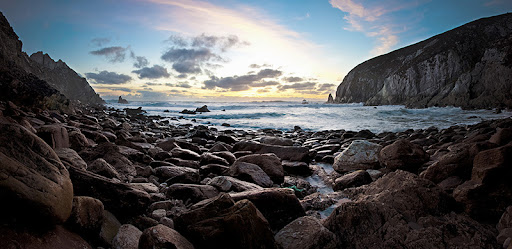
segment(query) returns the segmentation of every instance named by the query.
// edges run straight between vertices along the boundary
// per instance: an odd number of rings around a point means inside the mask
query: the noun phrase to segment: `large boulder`
[[[391,144],[386,146],[380,151],[379,155],[379,159],[380,163],[389,169],[394,170],[399,169],[403,170],[414,171],[427,161],[429,157],[421,147],[421,146],[412,143],[404,139],[400,139]]]
[[[69,141],[69,137],[68,133],[66,129],[63,125],[59,124],[52,124],[50,125],[45,125],[39,128],[37,134],[40,137],[49,145],[53,148],[55,149],[60,148],[66,148],[70,146]]]
[[[180,159],[189,160],[193,160],[197,161],[200,159],[200,155],[194,151],[188,149],[184,149],[177,147],[170,151],[173,157],[182,158]]]
[[[109,178],[114,178],[121,179],[121,177],[115,168],[107,162],[102,158],[97,158],[89,164],[88,165],[87,170],[96,174]]]
[[[456,200],[464,204],[466,212],[472,217],[477,220],[484,222],[496,223],[507,207],[512,204],[512,182],[505,177],[512,174],[512,145],[506,145],[498,148],[482,151],[476,155],[474,161],[471,179],[456,188],[453,193]]]
[[[176,229],[192,241],[197,248],[278,248],[275,242],[267,221],[260,212],[250,201],[244,200],[235,203],[228,194],[221,194],[221,195],[201,202],[191,207],[191,210],[177,217],[175,221]]]
[[[63,164],[68,168],[72,166],[85,170],[87,169],[87,163],[80,157],[76,151],[70,148],[57,148],[59,149],[55,149],[55,151],[58,156]]]
[[[120,218],[126,218],[143,213],[150,203],[150,198],[149,194],[133,187],[128,184],[116,182],[112,180],[90,172],[71,167],[69,170],[71,179],[73,183],[73,189],[77,195],[85,195],[93,197],[100,200],[104,204],[105,208],[113,212]]]
[[[246,199],[252,202],[265,217],[268,221],[272,230],[276,232],[295,219],[302,216],[305,216],[305,212],[302,207],[293,190],[285,188],[268,188],[270,189],[254,190],[230,194],[233,200],[237,201]]]
[[[379,153],[382,148],[381,145],[363,140],[355,140],[341,153],[335,157],[333,168],[338,172],[342,173],[353,170],[365,169],[373,169],[379,166],[379,162],[378,157]]]
[[[58,224],[56,227],[43,231],[17,230],[6,227],[0,227],[0,248],[44,249],[67,248],[93,249],[85,240],[75,233],[71,232]]]
[[[95,147],[85,149],[79,152],[79,154],[86,162],[91,163],[98,158],[102,158],[112,166],[113,166],[122,178],[121,180],[125,180],[130,177],[136,176],[136,170],[134,164],[127,157],[121,149],[121,147],[116,145],[112,143],[105,142]],[[123,150],[127,150],[124,147]],[[139,153],[138,151],[132,150],[134,151]]]
[[[240,151],[252,151],[253,153],[260,154],[273,153],[282,160],[299,161],[308,161],[311,159],[309,149],[305,147],[289,146],[270,145],[258,143],[247,141],[243,141],[236,143],[233,147],[233,152]]]
[[[124,224],[119,228],[118,232],[112,241],[112,248],[117,249],[137,249],[139,245],[139,238],[141,237],[142,233],[138,228],[130,224]]]
[[[275,236],[276,242],[284,249],[333,249],[337,248],[336,237],[334,234],[324,227],[318,219],[310,216],[303,216],[305,217],[300,217],[290,223],[280,230]]]
[[[192,203],[196,203],[203,200],[217,196],[220,192],[214,187],[209,185],[189,184],[172,184],[168,189],[166,193],[167,197],[172,199],[176,199],[185,201],[189,201]]]
[[[242,180],[255,183],[256,184],[263,187],[272,187],[273,183],[267,174],[257,165],[250,163],[242,162],[238,161],[230,167],[230,175]]]
[[[367,171],[363,170],[359,170],[352,172],[342,176],[336,179],[333,188],[335,191],[340,190],[342,190],[346,188],[354,187],[358,187],[372,182],[372,179],[370,175]]]
[[[145,229],[141,236],[140,236],[138,248],[142,249],[153,248],[166,248],[189,249],[194,249],[194,246],[183,236],[173,229],[161,224]]]
[[[48,225],[64,222],[69,216],[72,209],[73,187],[67,170],[51,147],[40,138],[19,125],[0,123],[0,198],[3,204],[0,208],[0,215],[5,221],[13,219],[16,223],[27,222],[31,224],[44,224]]]
[[[273,182],[278,184],[284,182],[284,170],[280,159],[276,155],[271,153],[265,154],[256,154],[243,156],[239,158],[235,161],[235,164],[242,162],[254,164],[259,166],[270,178]]]
[[[66,222],[67,226],[72,230],[78,233],[88,235],[95,235],[99,234],[103,220],[104,207],[102,202],[99,200],[91,197],[85,196],[75,196],[73,199],[73,205],[72,212],[69,218]]]
[[[171,166],[162,166],[155,168],[155,175],[165,181],[169,184],[180,183],[199,183],[200,179],[199,174],[199,170],[185,167]]]
[[[348,248],[451,248],[457,247],[466,248],[496,248],[495,232],[493,228],[480,224],[466,216],[450,212],[455,206],[452,199],[441,190],[433,183],[408,172],[398,170],[382,177],[369,185],[345,190],[344,194],[353,201],[344,202],[330,214],[323,224],[338,237],[340,243],[337,247]]]
[[[284,138],[271,136],[265,136],[260,138],[260,142],[264,144],[274,145],[287,146],[293,146],[293,140],[288,138]]]

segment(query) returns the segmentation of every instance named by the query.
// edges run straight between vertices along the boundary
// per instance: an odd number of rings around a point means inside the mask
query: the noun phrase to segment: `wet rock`
[[[260,154],[273,153],[282,160],[299,161],[309,161],[311,158],[309,154],[309,149],[305,147],[287,146],[268,145],[252,142],[244,141],[236,143],[233,147],[233,151],[251,151],[256,154]]]
[[[130,224],[124,224],[119,228],[118,232],[112,241],[112,248],[117,249],[138,249],[139,241],[140,236],[141,237],[142,233],[138,228]]]
[[[253,190],[230,194],[233,200],[237,201],[246,199],[252,202],[265,217],[268,221],[272,230],[277,231],[298,217],[305,216],[305,213],[299,201],[291,189],[270,188],[272,189]]]
[[[230,175],[242,180],[255,183],[256,184],[263,187],[272,187],[273,183],[267,174],[257,165],[249,163],[238,161],[230,167]]]
[[[101,200],[105,207],[107,209],[113,212],[118,216],[122,218],[130,217],[144,212],[148,206],[150,201],[150,196],[145,192],[139,190],[127,184],[115,182],[110,179],[85,171],[71,167],[69,170],[71,179],[73,183],[73,188],[76,195],[87,195]]]
[[[124,180],[130,177],[136,176],[136,171],[135,167],[131,161],[123,154],[120,152],[127,153],[127,147],[122,146],[118,146],[114,144],[110,143],[102,143],[95,147],[82,150],[79,154],[86,162],[90,163],[99,158],[103,158],[107,162],[116,169],[121,178],[120,180]],[[135,152],[139,153],[138,151]]]
[[[207,185],[187,184],[174,184],[169,187],[165,195],[169,198],[183,200],[184,202],[188,200],[193,203],[196,203],[202,200],[214,197],[218,195],[219,191],[215,187]]]
[[[66,248],[75,248],[92,249],[92,247],[83,239],[78,235],[68,230],[61,226],[57,226],[51,229],[43,231],[17,230],[5,227],[0,227],[0,248],[25,248],[29,249],[32,248],[43,249]]]
[[[87,169],[87,164],[78,154],[75,150],[68,148],[58,148],[60,149],[55,149],[55,151],[62,163],[68,168],[72,166],[78,168],[85,170]]]
[[[373,143],[363,140],[355,140],[341,153],[335,157],[335,161],[332,167],[337,171],[341,173],[348,171],[362,169],[373,169],[377,167],[379,163],[378,159],[378,155],[382,147],[381,145]]]
[[[121,177],[115,168],[107,162],[102,158],[98,158],[90,163],[87,168],[87,170],[93,173],[109,178],[114,178],[121,179]]]
[[[199,175],[199,171],[195,169],[185,167],[171,166],[164,166],[155,168],[155,175],[164,181],[165,181],[170,185],[176,183],[199,183],[200,179]]]
[[[73,205],[71,214],[69,218],[66,222],[66,225],[72,230],[78,233],[82,234],[91,235],[95,235],[99,234],[103,220],[104,207],[103,204],[100,200],[91,197],[83,196],[75,196],[73,199]]]
[[[238,140],[232,136],[226,135],[219,135],[215,140],[215,141],[225,143],[229,145],[229,144],[233,144],[237,142],[238,142]]]
[[[0,123],[0,157],[0,197],[5,205],[0,206],[0,216],[5,222],[14,219],[16,223],[43,224],[50,225],[64,222],[70,215],[72,208],[73,189],[68,170],[64,166],[50,146],[41,139],[21,126],[12,124]]]
[[[323,226],[318,219],[308,216],[304,216],[296,219],[280,230],[275,236],[276,242],[284,249],[332,249],[337,248],[336,239],[335,235]]]
[[[258,154],[248,155],[238,158],[235,163],[242,162],[250,163],[258,165],[270,178],[273,182],[278,184],[284,182],[284,170],[280,159],[276,155],[271,153],[265,154]]]
[[[212,178],[216,176],[229,175],[229,167],[227,166],[215,164],[210,164],[208,165],[200,166],[199,171],[201,178],[205,178],[208,177]]]
[[[271,136],[265,136],[260,138],[260,142],[264,144],[272,145],[287,146],[293,146],[293,140],[286,138],[277,137]]]
[[[103,220],[102,222],[100,231],[99,236],[103,242],[109,244],[107,245],[111,245],[113,239],[117,234],[121,225],[121,224],[118,220],[113,214],[106,210],[104,210],[103,215]]]
[[[267,221],[254,205],[249,201],[245,200],[234,203],[232,199],[226,194],[222,194],[215,198],[210,199],[198,204],[189,211],[176,218],[175,222],[176,228],[192,241],[197,248],[278,248],[275,242]]]
[[[55,149],[60,148],[68,148],[69,146],[69,138],[68,133],[66,129],[63,125],[59,124],[54,124],[50,125],[45,125],[39,128],[37,134],[40,137],[49,145],[53,148]]]
[[[69,132],[69,140],[70,148],[71,148],[78,152],[85,148],[89,147],[91,145],[90,144],[86,137],[78,130],[77,131],[73,131]]]
[[[380,151],[379,155],[379,159],[380,163],[389,169],[394,170],[398,169],[405,170],[413,172],[417,170],[421,165],[427,161],[429,157],[422,148],[418,145],[412,143],[405,139],[401,139],[396,141],[390,145],[386,146]]]
[[[201,166],[198,161],[190,160],[186,160],[178,158],[168,158],[167,157],[166,162],[169,162],[177,166],[188,167],[188,168],[199,169]]]
[[[236,160],[236,157],[231,152],[227,151],[220,151],[218,152],[210,152],[215,156],[216,156],[220,157],[224,159],[228,162],[228,165],[232,165]]]
[[[162,224],[146,229],[142,234],[139,241],[139,248],[171,248],[190,249],[194,249],[194,246],[184,237],[175,230]]]
[[[368,172],[364,170],[358,170],[351,173],[349,173],[340,177],[335,180],[335,183],[333,188],[335,191],[342,190],[346,188],[354,187],[358,187],[372,182],[372,179]]]

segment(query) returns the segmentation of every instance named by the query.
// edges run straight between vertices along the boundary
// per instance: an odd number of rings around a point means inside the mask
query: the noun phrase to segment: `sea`
[[[433,126],[441,129],[456,125],[469,125],[478,123],[485,120],[505,118],[512,116],[512,112],[504,111],[498,114],[493,110],[465,110],[455,107],[434,107],[422,109],[410,109],[398,105],[376,106],[365,106],[361,103],[351,104],[328,104],[321,102],[309,102],[305,105],[301,102],[275,101],[265,102],[195,102],[191,101],[173,102],[153,102],[149,101],[141,102],[131,102],[127,104],[118,104],[116,100],[107,101],[108,106],[118,109],[142,107],[149,115],[158,115],[169,120],[171,124],[177,125],[182,124],[204,125],[222,130],[227,129],[255,130],[268,128],[286,131],[291,130],[296,126],[308,131],[335,130],[346,130],[357,131],[366,129],[378,134],[385,131],[397,132],[409,129],[425,129]],[[185,114],[179,113],[185,109],[193,110],[204,105],[211,111],[194,114]]]

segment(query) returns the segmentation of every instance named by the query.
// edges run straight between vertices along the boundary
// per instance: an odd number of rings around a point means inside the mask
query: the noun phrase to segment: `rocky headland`
[[[465,108],[512,108],[512,12],[501,15],[477,20],[420,42],[374,58],[360,64],[350,71],[337,88],[336,95],[333,102],[340,103],[362,102],[368,105],[404,105],[415,108],[421,108],[435,106],[455,106]]]

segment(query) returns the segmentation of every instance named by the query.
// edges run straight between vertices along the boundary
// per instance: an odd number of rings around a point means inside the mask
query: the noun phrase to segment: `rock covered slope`
[[[337,89],[335,103],[363,102],[368,105],[402,104],[409,107],[420,108],[434,106],[446,106],[451,105],[466,108],[477,108],[512,107],[512,12],[502,15],[480,19],[420,42],[369,60],[357,66],[349,72]]]
[[[45,81],[53,88],[57,90],[70,100],[78,100],[83,103],[88,104],[102,104],[105,102],[95,92],[85,79],[81,77],[73,70],[60,60],[56,62],[50,58],[48,54],[44,54],[41,52],[34,53],[29,57],[26,53],[22,52],[22,43],[14,31],[5,17],[0,12],[0,63],[4,69],[3,72],[10,75],[12,71],[17,71],[15,74],[19,75],[24,74],[33,74],[31,77],[35,78],[41,81]],[[2,83],[6,83],[4,78]]]

